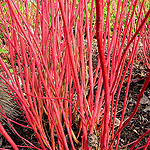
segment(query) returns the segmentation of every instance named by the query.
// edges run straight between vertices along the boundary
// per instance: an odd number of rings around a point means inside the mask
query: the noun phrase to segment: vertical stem
[[[109,115],[110,105],[109,92],[108,77],[106,61],[105,56],[103,44],[102,40],[103,42],[103,0],[96,0],[96,35],[98,47],[98,50],[101,64],[103,77],[104,83],[105,99],[105,103],[104,120],[104,129],[102,135],[101,145],[101,149],[103,149],[107,150],[108,148],[109,129]]]

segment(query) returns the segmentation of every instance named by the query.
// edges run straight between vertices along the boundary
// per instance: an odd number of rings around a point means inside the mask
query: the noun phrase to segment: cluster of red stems
[[[150,31],[149,20],[150,9],[147,0],[89,0],[77,0],[79,1],[59,0],[3,0],[0,4],[0,31],[4,34],[5,45],[1,44],[1,49],[5,48],[8,52],[9,63],[0,57],[0,82],[8,88],[7,92],[19,107],[27,124],[21,124],[5,115],[5,113],[0,106],[1,111],[0,115],[4,117],[17,136],[21,138],[26,144],[25,146],[16,144],[8,134],[0,122],[0,131],[15,150],[17,150],[22,147],[45,150],[48,149],[53,150],[57,149],[64,150],[72,149],[75,150],[77,145],[80,145],[81,149],[88,150],[88,134],[90,133],[99,135],[98,138],[101,150],[118,149],[121,132],[134,116],[138,109],[141,98],[150,81]],[[126,108],[134,61],[137,57],[138,54],[148,72],[143,85],[138,96],[136,105],[133,112],[127,119],[124,117]],[[28,128],[32,129],[39,144],[39,148],[30,141],[21,136],[11,124],[11,122],[15,123],[24,128]],[[125,95],[123,99],[124,103],[122,107],[119,126],[115,129],[115,122],[120,93],[126,76],[128,76],[126,86]],[[92,49],[92,43],[96,41],[98,49],[98,57],[96,69],[93,72],[93,61],[92,57],[95,53],[96,49]],[[131,143],[130,150],[134,149],[141,139],[150,132],[149,130],[136,140]],[[150,136],[145,145],[141,146],[145,149],[149,146]],[[139,42],[142,42],[143,48],[139,50]],[[46,118],[47,128],[44,127],[44,118]]]

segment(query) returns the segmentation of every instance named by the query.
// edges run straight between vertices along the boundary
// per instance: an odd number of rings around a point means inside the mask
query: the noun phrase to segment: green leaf
[[[12,73],[13,71],[12,67],[11,69],[8,70]]]
[[[0,53],[3,52],[4,53],[8,53],[8,51],[4,49],[0,49]]]

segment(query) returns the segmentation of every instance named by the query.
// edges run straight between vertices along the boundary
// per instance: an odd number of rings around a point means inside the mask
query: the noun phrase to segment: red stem
[[[101,148],[107,150],[108,148],[109,131],[109,118],[110,104],[109,91],[108,78],[108,74],[106,62],[105,57],[104,49],[102,39],[103,41],[103,0],[96,0],[96,34],[98,49],[100,60],[101,64],[104,83],[105,99],[105,103],[104,120],[104,129],[102,135],[104,136],[100,138],[102,138]]]
[[[0,131],[1,133],[7,140],[11,145],[14,150],[19,150],[17,146],[11,138],[7,133],[1,123],[0,121]]]

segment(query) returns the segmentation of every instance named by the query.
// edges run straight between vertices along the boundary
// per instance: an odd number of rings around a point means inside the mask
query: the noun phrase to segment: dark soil
[[[150,87],[148,87],[144,93],[143,97],[140,104],[137,112],[134,117],[129,123],[123,130],[121,134],[120,144],[123,146],[128,144],[136,140],[146,132],[150,127]],[[142,81],[132,82],[130,86],[129,95],[127,103],[128,103],[127,106],[125,116],[125,118],[128,118],[131,114],[133,111],[135,107],[137,98],[144,81],[145,80],[140,80]],[[145,145],[150,135],[150,134],[148,134],[141,140],[135,148],[140,147]],[[123,101],[121,101],[120,104],[121,107],[123,105]],[[132,145],[132,144],[127,147],[128,150]],[[150,146],[147,148],[150,149]]]
[[[125,128],[122,132],[121,140],[120,140],[122,145],[125,145],[132,142],[136,140],[141,136],[149,129],[150,129],[150,86],[148,86],[144,93],[143,97],[141,100],[140,104],[138,108],[138,110],[134,117],[130,122]],[[137,80],[133,82],[130,85],[129,95],[127,103],[128,103],[127,106],[125,116],[128,118],[130,116],[134,109],[136,105],[136,101],[141,88],[142,88],[144,81],[145,80]],[[150,134],[146,135],[136,147],[136,148],[139,147],[144,146],[146,143]],[[129,145],[128,149],[130,147]],[[123,103],[122,101],[121,103]],[[148,148],[150,148],[149,146]]]

